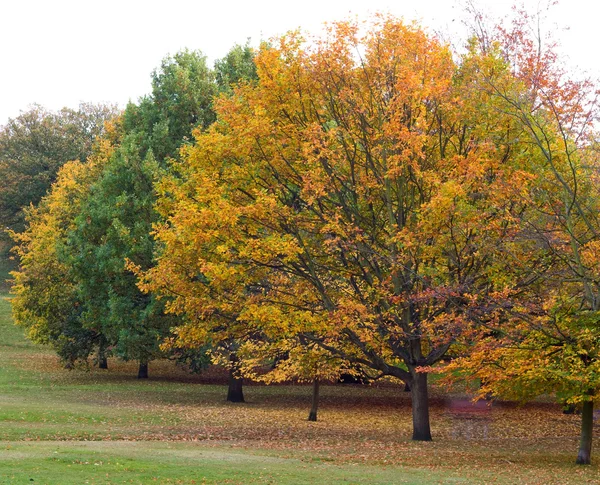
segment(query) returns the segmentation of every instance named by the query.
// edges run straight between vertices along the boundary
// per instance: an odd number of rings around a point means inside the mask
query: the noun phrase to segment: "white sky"
[[[293,1],[253,0],[164,0],[0,0],[0,126],[33,103],[38,103],[51,109],[58,109],[64,106],[76,107],[80,101],[126,103],[150,91],[150,73],[167,54],[172,54],[185,47],[202,50],[211,62],[225,55],[235,43],[244,43],[249,36],[253,46],[260,41],[299,27],[310,32],[317,32],[324,21],[345,19],[351,15],[362,17],[377,11],[388,12],[408,20],[417,19],[425,26],[460,36],[462,20],[466,18],[458,0],[297,0]],[[546,27],[555,32],[571,65],[580,67],[595,76],[600,76],[600,60],[597,52],[600,3],[593,0],[562,0],[561,4],[554,7]],[[480,9],[502,16],[510,11],[513,0],[474,0]],[[527,10],[532,12],[547,5],[547,0],[523,0]]]

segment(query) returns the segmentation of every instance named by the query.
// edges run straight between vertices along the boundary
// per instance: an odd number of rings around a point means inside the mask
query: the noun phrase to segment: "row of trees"
[[[22,267],[15,275],[14,315],[36,341],[52,342],[67,361],[86,357],[95,349],[101,363],[108,350],[123,358],[139,360],[141,376],[148,361],[166,351],[187,353],[209,348],[213,359],[231,369],[231,400],[242,400],[241,376],[271,381],[293,378],[313,381],[316,394],[319,381],[350,371],[399,379],[410,386],[413,406],[413,440],[431,440],[427,377],[432,370],[481,381],[481,394],[526,398],[552,391],[564,402],[583,405],[582,441],[577,462],[590,462],[593,402],[598,393],[599,209],[595,92],[592,83],[570,81],[551,50],[529,33],[523,13],[510,28],[478,33],[460,56],[422,29],[383,15],[366,27],[350,22],[332,24],[323,37],[308,41],[295,32],[257,50],[237,47],[211,71],[197,53],[185,52],[166,60],[153,77],[153,94],[128,108],[97,142],[88,161],[65,164],[49,195],[28,212],[28,229],[15,235]]]

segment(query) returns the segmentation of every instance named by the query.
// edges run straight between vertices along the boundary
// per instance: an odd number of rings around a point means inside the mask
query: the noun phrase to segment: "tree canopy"
[[[65,108],[57,112],[51,112],[40,106],[35,105],[15,118],[8,121],[6,125],[0,128],[0,225],[2,229],[2,237],[6,237],[3,231],[7,229],[21,231],[24,226],[24,211],[30,204],[37,205],[55,181],[60,167],[68,161],[75,160],[85,161],[91,154],[94,140],[104,133],[104,123],[117,115],[116,107],[108,105],[97,105],[82,103],[77,110]]]

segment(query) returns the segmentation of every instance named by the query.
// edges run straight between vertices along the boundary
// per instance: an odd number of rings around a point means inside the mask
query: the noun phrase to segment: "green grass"
[[[385,484],[467,483],[459,478],[448,482],[440,472],[432,473],[422,470],[402,469],[397,467],[355,466],[342,466],[327,462],[301,460],[223,447],[209,448],[203,445],[184,443],[114,442],[61,443],[51,442],[35,442],[4,445],[0,462],[0,483],[26,483],[31,481],[44,484],[121,483],[156,483],[265,484],[282,483],[305,484],[327,483],[334,484]]]
[[[109,371],[83,368],[65,371],[51,350],[31,344],[11,322],[9,298],[0,296],[0,484],[168,483],[291,484],[311,483],[376,484],[567,484],[600,483],[600,468],[574,466],[579,417],[562,415],[558,407],[542,404],[518,409],[506,404],[493,408],[488,420],[464,420],[449,413],[443,394],[434,392],[432,415],[434,443],[410,442],[410,408],[407,395],[396,387],[324,386],[318,423],[305,421],[310,403],[310,386],[250,386],[245,389],[247,404],[226,404],[224,385],[206,383],[208,377],[191,377],[167,362],[152,363],[150,380],[135,379],[136,365],[110,360]]]

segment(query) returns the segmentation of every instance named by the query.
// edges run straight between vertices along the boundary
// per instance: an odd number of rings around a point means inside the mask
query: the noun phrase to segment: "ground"
[[[118,484],[122,483],[225,484],[486,484],[591,484],[600,482],[600,468],[596,465],[584,467],[574,465],[579,427],[579,416],[563,414],[557,405],[541,402],[521,407],[508,403],[470,405],[466,395],[435,389],[432,410],[433,443],[411,442],[410,397],[398,386],[324,386],[318,423],[308,422],[311,386],[248,386],[245,390],[247,404],[225,403],[226,389],[215,376],[190,376],[168,362],[152,363],[150,380],[136,380],[136,365],[109,361],[109,371],[86,369],[64,370],[50,349],[36,346],[23,339],[22,330],[11,325],[9,296],[0,296],[0,472],[0,484]]]

